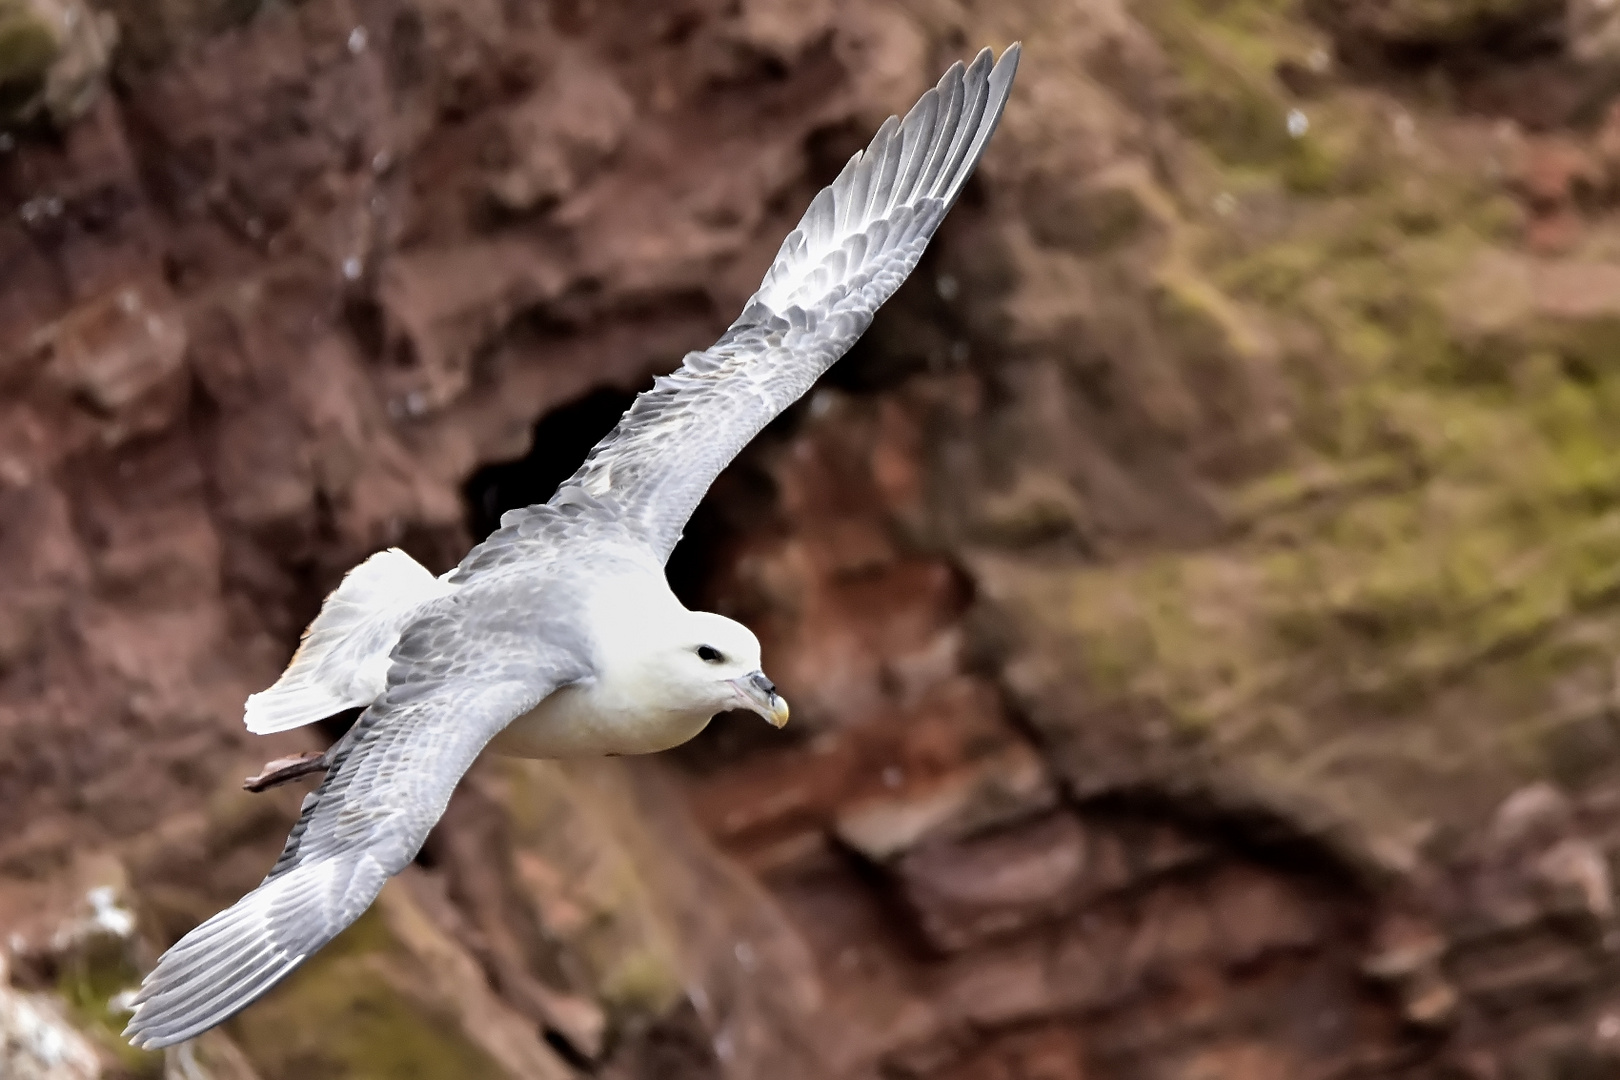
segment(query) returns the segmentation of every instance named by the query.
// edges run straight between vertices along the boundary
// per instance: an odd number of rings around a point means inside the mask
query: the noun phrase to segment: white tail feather
[[[273,686],[246,699],[245,722],[250,733],[267,734],[310,724],[344,710],[369,704],[385,688],[390,654],[407,622],[423,602],[454,591],[456,586],[438,579],[403,551],[391,549],[375,554],[349,572],[336,590],[328,596],[318,616],[305,631],[301,644],[286,670]]]

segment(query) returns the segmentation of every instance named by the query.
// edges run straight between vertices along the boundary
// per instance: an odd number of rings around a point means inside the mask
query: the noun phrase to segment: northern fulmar
[[[439,579],[398,549],[381,552],[354,568],[326,601],[280,680],[247,700],[245,723],[255,734],[288,730],[358,707],[364,710],[345,735],[320,756],[271,764],[259,787],[306,772],[325,771],[269,874],[251,893],[189,932],[161,957],[135,996],[126,1035],[139,1048],[160,1048],[194,1037],[248,1006],[365,912],[388,879],[412,862],[466,770],[483,750],[540,758],[651,753],[684,743],[723,710],[750,709],[780,728],[789,709],[761,668],[760,645],[751,630],[721,615],[687,610],[668,587],[664,566],[690,515],[722,469],[855,342],[914,266],[980,159],[1002,113],[1020,55],[1015,43],[996,60],[986,48],[968,66],[956,63],[901,121],[892,116],[811,203],[740,316],[710,349],[686,355],[680,367],[643,393],[547,503],[505,513],[497,530]]]

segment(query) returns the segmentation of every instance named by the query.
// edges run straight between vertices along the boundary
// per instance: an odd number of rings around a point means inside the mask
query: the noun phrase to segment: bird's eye
[[[697,655],[704,661],[710,663],[720,663],[724,661],[724,655],[710,645],[700,645],[697,650]]]

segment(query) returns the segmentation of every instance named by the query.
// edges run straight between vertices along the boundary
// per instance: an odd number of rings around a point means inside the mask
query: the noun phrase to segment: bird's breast
[[[490,744],[491,751],[508,756],[549,759],[651,753],[679,745],[702,731],[712,716],[617,700],[594,683],[561,687],[528,712],[514,719]]]

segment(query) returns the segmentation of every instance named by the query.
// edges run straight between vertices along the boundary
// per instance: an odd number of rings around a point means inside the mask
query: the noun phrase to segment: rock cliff
[[[883,0],[533,0],[0,0],[0,971],[0,1068],[19,1077],[919,1078],[961,1080],[1603,1077],[1620,1070],[1620,940],[1611,870],[1620,835],[1620,167],[1620,21],[1600,0],[1139,0]],[[727,325],[805,203],[889,112],[906,107],[951,59],[1018,38],[1027,48],[1015,97],[981,171],[918,272],[848,358],[720,479],[670,566],[682,594],[754,625],[796,717],[783,734],[732,716],[662,759],[569,765],[488,760],[474,769],[420,858],[362,921],[259,1007],[168,1058],[122,1047],[118,996],[166,944],[257,882],[279,848],[300,794],[245,795],[238,782],[269,757],[322,745],[338,727],[253,739],[239,725],[242,699],[271,682],[325,593],[364,554],[394,544],[443,570],[507,508],[544,498],[640,388]]]

